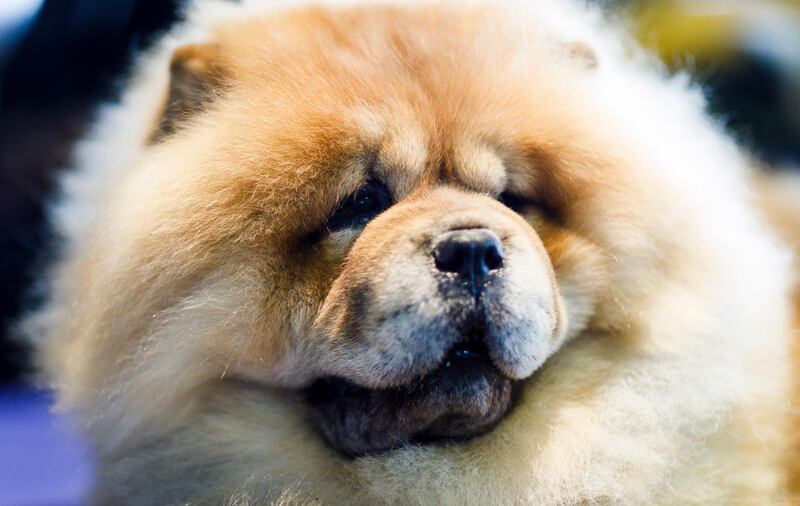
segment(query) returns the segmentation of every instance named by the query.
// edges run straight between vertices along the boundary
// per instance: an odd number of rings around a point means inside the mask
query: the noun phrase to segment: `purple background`
[[[0,506],[73,506],[84,504],[92,479],[92,467],[87,448],[73,435],[67,420],[52,413],[51,408],[52,396],[46,393],[19,388],[0,389]]]

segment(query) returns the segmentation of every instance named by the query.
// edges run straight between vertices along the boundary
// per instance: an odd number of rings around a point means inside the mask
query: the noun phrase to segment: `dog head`
[[[332,444],[348,454],[368,453],[412,442],[472,437],[493,427],[511,409],[515,385],[527,379],[563,345],[589,326],[610,326],[631,320],[605,301],[631,296],[616,289],[623,275],[646,280],[636,261],[658,243],[641,232],[645,194],[628,191],[638,176],[622,172],[619,143],[598,126],[612,123],[590,99],[592,51],[487,15],[487,8],[424,8],[369,7],[334,10],[309,8],[238,19],[215,26],[210,43],[184,47],[173,54],[168,95],[148,128],[146,148],[116,184],[88,244],[92,247],[65,268],[81,296],[72,310],[69,349],[52,349],[51,360],[68,362],[65,384],[93,386],[109,421],[114,408],[143,418],[194,405],[197,391],[212,382],[236,380],[301,391],[321,431]]]

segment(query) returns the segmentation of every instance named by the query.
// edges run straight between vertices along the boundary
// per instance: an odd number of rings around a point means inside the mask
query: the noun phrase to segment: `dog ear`
[[[225,82],[225,72],[222,65],[218,47],[211,44],[187,45],[178,48],[173,54],[170,66],[170,80],[166,102],[157,126],[150,141],[156,142],[175,132],[180,124],[198,112],[204,109],[221,92]]]
[[[593,70],[597,68],[599,64],[598,56],[594,48],[587,43],[580,41],[572,41],[574,42],[563,43],[562,45],[563,49],[569,57],[578,62],[587,70]]]

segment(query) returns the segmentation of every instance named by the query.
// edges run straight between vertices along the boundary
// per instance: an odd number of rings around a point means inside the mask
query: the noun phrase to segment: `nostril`
[[[456,243],[452,241],[446,241],[438,245],[434,252],[434,258],[437,269],[443,272],[460,272],[465,259],[465,251]]]
[[[489,244],[485,252],[484,259],[486,266],[490,271],[498,269],[503,266],[504,256],[500,244],[492,242],[494,243]]]

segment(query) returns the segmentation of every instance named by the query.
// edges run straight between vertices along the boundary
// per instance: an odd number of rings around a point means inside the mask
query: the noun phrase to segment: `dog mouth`
[[[479,333],[472,332],[448,350],[437,369],[404,385],[390,388],[370,389],[340,377],[327,377],[318,380],[307,389],[306,395],[313,421],[329,444],[346,455],[354,457],[390,450],[407,445],[466,440],[486,433],[496,426],[508,412],[512,404],[515,383],[500,372],[491,360],[488,349]]]

